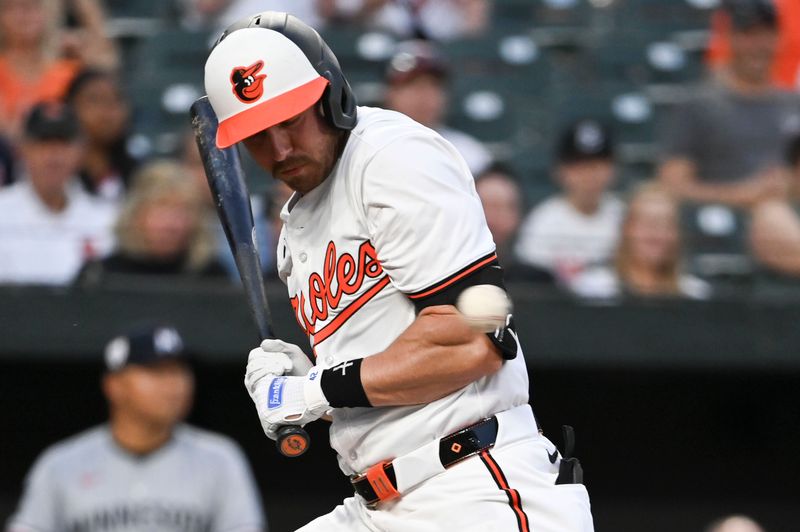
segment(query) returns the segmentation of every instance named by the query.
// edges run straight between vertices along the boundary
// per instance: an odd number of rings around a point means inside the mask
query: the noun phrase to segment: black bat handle
[[[210,188],[214,196],[217,212],[236,262],[254,322],[261,339],[274,338],[260,263],[255,241],[253,217],[247,187],[235,147],[220,149],[216,144],[218,121],[207,97],[201,97],[191,107],[192,125]],[[279,452],[288,457],[296,457],[304,453],[310,445],[310,439],[303,427],[290,425],[278,428],[276,442]]]

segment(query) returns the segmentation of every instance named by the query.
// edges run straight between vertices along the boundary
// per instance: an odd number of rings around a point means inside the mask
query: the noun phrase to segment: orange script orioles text
[[[368,240],[359,245],[357,261],[350,253],[337,254],[336,246],[332,240],[327,246],[321,275],[315,271],[308,277],[308,309],[303,291],[290,298],[291,303],[298,321],[307,334],[314,337],[314,343],[317,344],[334,332],[357,310],[389,282],[385,275],[374,248]],[[331,312],[338,309],[343,295],[352,295],[359,292],[366,278],[377,278],[384,276],[375,286],[354,300],[341,312],[321,329],[316,331],[316,323],[326,321]]]

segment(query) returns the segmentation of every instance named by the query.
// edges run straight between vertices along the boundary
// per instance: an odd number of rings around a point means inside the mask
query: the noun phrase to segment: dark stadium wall
[[[541,368],[531,364],[532,400],[547,436],[560,445],[560,424],[573,424],[577,434],[577,453],[583,464],[598,531],[633,532],[700,531],[707,522],[720,515],[735,512],[749,513],[771,531],[792,530],[800,489],[790,473],[800,470],[800,455],[795,451],[800,434],[797,405],[800,400],[800,372],[762,373],[699,371],[564,369]],[[198,392],[191,422],[233,436],[244,448],[255,471],[274,532],[291,530],[334,506],[350,493],[348,483],[338,471],[334,454],[328,447],[324,422],[308,426],[314,444],[306,456],[291,460],[281,457],[262,433],[249,398],[242,388],[242,364],[201,362],[197,367]],[[0,516],[4,521],[13,510],[26,470],[45,446],[105,419],[105,406],[99,390],[100,365],[83,362],[24,362],[0,361],[0,388],[5,399],[1,422],[4,435],[0,442]]]

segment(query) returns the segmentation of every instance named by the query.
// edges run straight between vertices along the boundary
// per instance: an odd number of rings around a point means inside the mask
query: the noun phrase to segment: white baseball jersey
[[[131,455],[116,444],[107,424],[84,432],[49,448],[38,460],[27,477],[25,491],[16,514],[11,517],[7,526],[7,532],[153,532],[258,532],[266,529],[258,492],[242,452],[230,439],[186,425],[177,427],[171,440],[158,450],[144,456]]]
[[[295,194],[281,211],[283,225],[277,252],[279,275],[286,284],[298,321],[305,330],[321,368],[329,368],[383,351],[416,319],[414,300],[425,298],[495,260],[495,249],[468,166],[454,148],[435,132],[398,113],[375,108],[358,107],[358,122],[330,176],[307,195]],[[481,379],[433,403],[408,407],[346,408],[334,409],[330,443],[338,453],[341,468],[347,474],[360,473],[377,462],[404,454],[474,422],[528,401],[528,381],[524,358],[520,351],[515,359],[506,361],[499,372]]]

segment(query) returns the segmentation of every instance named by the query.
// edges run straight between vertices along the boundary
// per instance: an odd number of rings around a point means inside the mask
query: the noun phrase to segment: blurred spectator
[[[763,0],[736,0],[724,3],[731,22],[731,60],[716,82],[711,83],[674,113],[664,143],[664,160],[659,172],[662,182],[680,198],[691,201],[721,203],[737,207],[749,207],[767,197],[782,194],[786,186],[787,174],[784,161],[785,148],[791,136],[800,132],[800,95],[779,90],[771,83],[770,70],[777,43],[776,15],[770,3]]]
[[[213,240],[208,226],[204,223],[202,200],[189,174],[177,162],[161,161],[147,165],[135,175],[131,190],[122,207],[122,211],[115,227],[118,244],[116,251],[108,258],[87,264],[81,273],[79,280],[80,284],[89,285],[101,282],[112,274],[175,275],[202,277],[224,276],[226,272],[222,266],[214,257]]]
[[[115,214],[113,207],[98,202],[83,191],[75,176],[84,150],[77,121],[69,108],[61,104],[49,103],[35,106],[26,122],[25,135],[20,146],[21,161],[24,166],[26,179],[0,190],[0,283],[69,284],[87,259],[104,256],[111,250],[113,243],[111,229]]]
[[[579,121],[564,131],[557,148],[558,165],[555,170],[556,179],[563,192],[542,202],[530,212],[523,222],[515,249],[518,259],[524,264],[546,269],[567,284],[586,267],[606,262],[616,247],[625,204],[609,191],[615,176],[615,167],[612,140],[606,126],[589,119]]]
[[[800,277],[800,135],[790,144],[788,157],[792,177],[789,192],[785,198],[773,198],[758,203],[753,207],[750,231],[751,248],[756,259],[761,265],[774,272],[794,277]]]
[[[189,530],[258,532],[266,529],[258,492],[245,457],[237,445],[226,437],[181,423],[191,408],[194,380],[179,333],[169,326],[140,328],[112,340],[105,349],[105,371],[101,387],[109,405],[109,422],[90,429],[50,447],[39,457],[26,478],[24,493],[17,510],[6,525],[9,532],[86,530]]]
[[[177,17],[181,26],[190,31],[211,31],[216,39],[226,27],[240,19],[265,11],[277,11],[286,12],[296,16],[314,28],[319,30],[325,26],[325,18],[321,17],[317,6],[320,0],[178,0],[175,6],[178,12]]]
[[[466,161],[473,175],[477,175],[483,172],[491,162],[492,158],[487,149],[477,140],[465,133],[445,126],[444,121],[448,105],[448,80],[449,72],[444,59],[432,44],[420,41],[402,43],[388,65],[386,76],[387,87],[385,99],[385,104],[387,108],[403,113],[419,123],[437,131],[459,151]]]
[[[204,222],[211,230],[216,260],[222,264],[231,280],[239,282],[240,277],[223,228],[216,214],[213,197],[208,184],[202,160],[195,139],[194,135],[191,131],[185,134],[180,156],[181,162],[186,170],[191,175],[202,204],[202,215]],[[267,216],[264,198],[258,195],[251,195],[251,205],[256,233],[256,241],[263,273],[270,274],[271,265],[275,264],[274,256],[277,239],[277,235],[273,236]]]
[[[47,2],[43,0],[0,0],[0,132],[15,140],[21,133],[21,123],[34,103],[61,99],[81,64],[101,66],[112,68],[117,66],[118,58],[113,42],[106,37],[104,17],[98,0],[72,0],[69,4],[70,12],[78,20],[79,28],[67,31],[61,23],[65,13],[61,2]]]
[[[494,164],[476,179],[475,185],[482,204],[487,223],[495,242],[498,259],[504,270],[504,278],[508,280],[515,279],[540,282],[553,282],[552,274],[544,270],[523,265],[518,262],[513,252],[518,230],[523,212],[523,194],[516,178],[510,170],[499,164]]]
[[[513,260],[513,245],[521,220],[523,210],[522,205],[522,192],[516,180],[507,169],[499,165],[494,165],[478,177],[475,182],[476,190],[481,200],[487,224],[495,242],[497,255],[502,266],[507,267]]]
[[[629,201],[627,213],[622,226],[621,238],[612,266],[590,268],[579,275],[571,285],[574,292],[580,296],[590,298],[611,298],[627,295],[646,297],[686,297],[696,299],[707,299],[710,295],[710,286],[702,280],[682,272],[682,253],[678,202],[657,184],[649,183],[640,187]]]
[[[777,50],[772,66],[771,72],[773,81],[777,86],[791,90],[800,90],[800,3],[795,0],[775,0],[774,3],[777,8],[779,33],[779,38]],[[712,21],[712,35],[709,43],[708,60],[712,68],[716,69],[726,66],[730,60],[731,51],[730,46],[731,19],[729,13],[723,9],[719,9],[714,15]],[[747,4],[747,1],[739,3]],[[772,0],[762,0],[767,2]]]
[[[761,526],[749,517],[737,515],[733,515],[713,522],[706,528],[705,532],[765,532]]]
[[[139,162],[128,153],[127,147],[130,112],[129,104],[116,77],[110,73],[97,70],[84,70],[75,77],[66,94],[66,101],[75,110],[86,141],[86,149],[80,175],[82,181],[87,191],[99,197],[114,201],[120,201],[131,177]]]
[[[322,6],[336,4],[340,13],[347,4],[351,13],[357,14],[369,27],[393,33],[402,39],[416,38],[443,41],[479,36],[487,28],[490,17],[490,3],[486,0],[322,0]]]

